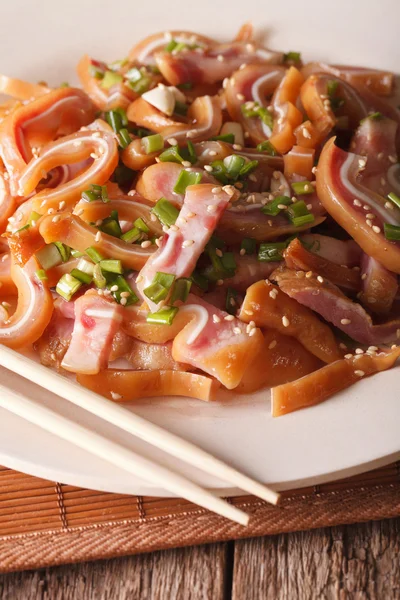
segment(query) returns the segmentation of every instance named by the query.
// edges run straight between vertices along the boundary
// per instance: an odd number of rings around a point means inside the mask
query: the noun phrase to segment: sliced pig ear
[[[184,124],[172,125],[162,131],[163,136],[166,140],[173,138],[179,141],[188,139],[194,143],[207,140],[211,137],[218,135],[222,125],[222,111],[220,98],[217,96],[202,96],[195,99],[190,106],[187,116],[189,122]]]
[[[269,104],[268,98],[273,94],[275,90],[282,80],[285,74],[284,67],[274,65],[262,64],[257,65],[251,64],[233,73],[229,80],[226,81],[225,88],[225,97],[227,105],[227,109],[232,120],[240,123],[251,141],[255,144],[261,143],[271,136],[272,130],[267,124],[263,123],[262,118],[246,116],[242,109],[242,105],[246,105],[250,108],[255,101],[265,110]]]
[[[195,44],[203,48],[213,47],[217,45],[216,41],[208,37],[193,32],[185,31],[167,31],[154,34],[143,39],[130,50],[128,57],[131,62],[142,65],[156,65],[155,54],[163,51],[168,44],[173,40],[179,43]]]
[[[15,312],[7,321],[0,324],[0,343],[13,348],[19,348],[30,345],[39,339],[50,321],[53,310],[53,301],[51,293],[44,282],[37,278],[36,273],[41,267],[36,259],[33,257],[22,267],[13,263],[11,269],[11,277],[18,291],[18,304]]]
[[[336,146],[332,137],[325,145],[320,156],[316,177],[318,197],[325,208],[335,221],[349,233],[366,254],[373,257],[390,271],[400,274],[400,244],[386,239],[384,233],[384,224],[400,225],[400,210],[396,207],[387,205],[387,200],[369,189],[357,180],[357,176],[366,164],[366,159],[351,153],[347,153]]]
[[[345,81],[357,89],[363,90],[366,88],[375,94],[385,96],[390,95],[393,89],[394,78],[394,74],[388,71],[343,65],[333,65],[317,62],[305,64],[302,68],[302,72],[306,78],[313,74],[320,74],[324,73],[332,75]]]

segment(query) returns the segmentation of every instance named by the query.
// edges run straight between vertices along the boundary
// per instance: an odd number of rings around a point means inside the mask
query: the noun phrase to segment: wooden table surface
[[[348,600],[385,600],[400,599],[400,518],[363,524],[331,528],[167,551],[98,562],[69,565],[28,572],[0,575],[0,600],[229,600],[295,600],[299,599]]]

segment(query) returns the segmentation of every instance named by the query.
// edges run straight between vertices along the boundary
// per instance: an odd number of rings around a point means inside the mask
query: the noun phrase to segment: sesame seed
[[[211,205],[211,204],[207,206],[207,211],[208,213],[212,213],[216,211],[218,207],[217,205]]]
[[[364,168],[366,165],[366,160],[364,159],[359,159],[358,162],[360,168]]]
[[[375,217],[376,216],[372,213],[367,213],[366,218],[370,219],[374,219]]]
[[[307,273],[306,271],[305,277],[307,278],[311,278],[313,275],[312,271],[308,271]]]
[[[229,83],[229,78],[226,77],[223,81],[222,85],[223,89],[226,89]]]
[[[219,316],[215,314],[213,316],[213,322],[215,323],[219,323],[221,320]]]
[[[381,153],[378,153],[377,157],[380,161],[382,159],[384,155],[383,152],[379,152]]]
[[[235,193],[235,188],[231,185],[226,185],[222,188],[225,193],[226,193],[230,196],[233,196]]]
[[[236,93],[236,97],[239,101],[243,101],[245,100],[245,96],[243,94],[239,93],[237,95]]]
[[[144,276],[139,274],[136,279],[136,283],[140,283],[144,278]]]
[[[354,199],[353,202],[354,205],[360,207],[362,206],[362,204],[358,199]]]
[[[101,233],[102,232],[98,231],[95,236],[95,240],[96,242],[100,242],[100,241],[102,237]]]
[[[255,327],[253,328],[252,328],[248,335],[250,336],[248,337],[251,337],[256,334],[257,330]]]
[[[356,354],[359,355],[363,354],[364,352],[364,350],[360,348],[357,348],[355,351]]]
[[[96,221],[95,224],[96,227],[100,227],[102,225],[103,221],[104,220],[100,219]]]
[[[183,160],[185,161],[181,161],[183,162],[181,163],[183,167],[187,167],[185,168],[191,167],[191,162],[189,161]]]
[[[372,221],[370,219],[366,219],[366,224],[370,227],[372,227]]]
[[[57,215],[53,217],[52,220],[53,223],[57,223],[60,219],[60,217],[61,216]]]
[[[351,359],[353,356],[354,355],[350,353],[348,354],[347,354],[343,357],[346,359]]]
[[[246,252],[245,248],[241,248],[239,253],[242,257],[243,256],[247,253]]]
[[[383,187],[386,183],[386,181],[384,177],[381,177],[380,182]]]
[[[274,348],[277,344],[277,342],[278,341],[274,340],[271,342],[270,343],[268,347],[270,350]]]
[[[130,296],[130,292],[126,291],[122,291],[124,292],[121,292],[120,296],[122,297],[120,298],[128,298]]]
[[[172,137],[167,140],[170,145],[178,145],[177,139]]]
[[[209,150],[209,155],[212,156],[216,156],[217,154],[217,152],[213,150],[211,150],[210,152]]]
[[[163,233],[168,233],[169,231],[169,227],[167,225],[163,225],[162,230],[165,232]]]
[[[223,55],[219,55],[218,54],[217,59],[219,62],[223,62],[225,61],[225,57]]]
[[[151,213],[150,215],[150,219],[152,222],[156,222],[157,220],[157,218],[155,214]]]
[[[118,289],[118,285],[114,285],[110,287],[110,291],[113,292],[117,292],[119,288]]]
[[[82,215],[84,212],[85,211],[81,208],[79,208],[79,209],[75,211],[75,215],[78,216]]]
[[[194,240],[184,240],[182,244],[182,247],[185,248],[190,246],[194,244]]]
[[[394,343],[391,347],[391,350],[395,350],[397,347]]]
[[[172,224],[169,229],[172,231],[176,232],[180,229],[179,228],[177,225],[173,224]]]
[[[223,255],[222,250],[218,248],[217,248],[215,252],[217,253],[215,254],[219,257],[222,257]]]
[[[218,281],[217,279],[217,284],[218,286],[222,286],[224,283],[223,279],[219,279]]]
[[[290,322],[288,318],[286,317],[288,316],[283,316],[282,319],[282,323],[284,327],[288,327],[290,324]]]
[[[232,315],[228,315],[224,317],[224,320],[227,321],[233,321],[235,317]]]
[[[236,189],[241,189],[243,188],[243,184],[240,182],[236,182],[234,185],[234,187],[238,188]]]
[[[347,325],[351,323],[351,320],[346,318],[342,318],[344,319],[340,319],[342,320],[340,321],[342,325]]]
[[[161,245],[162,238],[156,238],[155,241],[155,245],[156,243],[157,247],[160,247]]]
[[[390,210],[393,210],[394,208],[393,204],[391,202],[387,201],[384,206],[386,206],[384,207]]]
[[[204,168],[204,170],[208,172],[212,172],[213,171],[213,167],[210,165],[205,165]]]
[[[120,299],[120,303],[123,307],[124,306],[127,304],[127,298],[125,297],[121,297]]]
[[[281,210],[286,210],[287,208],[287,206],[283,204],[278,204],[277,207],[278,208]]]
[[[145,249],[146,248],[147,248],[152,245],[152,242],[150,240],[146,240],[141,243],[141,247]]]
[[[365,374],[365,372],[361,370],[355,370],[354,373],[356,375],[359,377],[363,377]]]
[[[347,347],[344,343],[339,343],[339,347],[344,350],[348,348]]]
[[[377,226],[372,226],[372,230],[376,233],[378,234],[381,233],[381,228]]]
[[[98,155],[97,154],[93,152],[94,153],[90,153],[90,157],[94,159],[94,160],[98,159]]]
[[[47,214],[51,215],[52,214],[54,213],[54,209],[53,208],[49,208],[47,212]]]
[[[370,210],[370,206],[366,204],[364,206],[363,204],[363,209],[367,211]]]
[[[318,282],[323,283],[324,281],[323,277],[319,276],[317,276],[317,278]]]
[[[195,130],[191,130],[187,132],[186,135],[187,138],[191,138],[196,137],[197,133],[197,131]]]
[[[77,140],[73,142],[73,146],[78,147],[82,145],[82,141],[81,140]]]
[[[397,161],[397,157],[392,155],[389,155],[388,158],[391,163],[395,164]]]
[[[242,70],[247,67],[247,63],[242,63],[239,68],[239,70]]]
[[[235,327],[234,326],[233,331],[235,335],[239,335],[241,332],[241,331],[240,327]]]
[[[61,201],[59,204],[59,208],[60,210],[64,209],[64,208],[66,204],[66,202],[65,201]]]
[[[269,293],[269,295],[272,299],[276,299],[278,294],[278,291],[276,289],[272,289]]]
[[[315,174],[317,173],[317,168],[315,165],[312,169],[312,173]]]
[[[190,212],[189,211],[186,215],[187,218],[192,218],[196,216],[196,213]]]
[[[136,194],[136,190],[133,189],[129,191],[127,195],[130,196],[134,196]]]
[[[211,190],[213,194],[218,194],[222,191],[222,187],[221,186],[217,186],[213,188],[211,189],[213,190]]]

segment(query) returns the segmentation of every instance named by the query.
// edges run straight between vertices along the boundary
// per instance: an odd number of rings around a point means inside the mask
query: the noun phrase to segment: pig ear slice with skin
[[[335,139],[331,138],[325,145],[321,154],[316,176],[318,197],[325,208],[335,220],[339,224],[348,232],[367,255],[374,258],[390,271],[400,274],[400,243],[386,239],[384,233],[384,223],[400,226],[400,210],[385,199],[360,183],[356,178],[367,162],[365,158],[339,149],[334,143]]]
[[[320,281],[315,274],[299,277],[299,271],[295,271],[285,268],[279,268],[271,276],[283,292],[299,303],[321,315],[325,320],[331,323],[350,337],[361,344],[370,345],[392,344],[399,342],[400,330],[400,318],[382,324],[374,325],[371,318],[361,305],[349,299],[334,285],[326,280]]]
[[[96,374],[107,367],[109,358],[112,348],[112,341],[123,320],[123,307],[115,302],[99,296],[95,290],[90,290],[74,302],[75,313],[75,320],[70,344],[61,364],[64,369],[77,373],[90,374]]]
[[[153,313],[159,306],[147,298],[143,291],[151,284],[157,272],[173,274],[176,278],[187,277],[191,275],[200,256],[214,231],[216,226],[231,198],[220,186],[216,187],[211,184],[200,184],[187,187],[183,205],[175,225],[171,226],[163,237],[160,247],[141,270],[137,280],[139,291]]]

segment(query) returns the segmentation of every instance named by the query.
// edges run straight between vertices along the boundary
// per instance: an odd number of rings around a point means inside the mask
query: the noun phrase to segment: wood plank
[[[227,552],[227,544],[217,544],[157,552],[150,554],[129,557],[118,559],[62,566],[37,571],[0,575],[0,600],[137,600],[223,600]]]
[[[351,599],[364,600],[400,599],[400,518],[390,520],[286,534],[235,542],[232,594],[232,600],[285,600],[289,599],[308,600],[316,599],[337,600]]]

